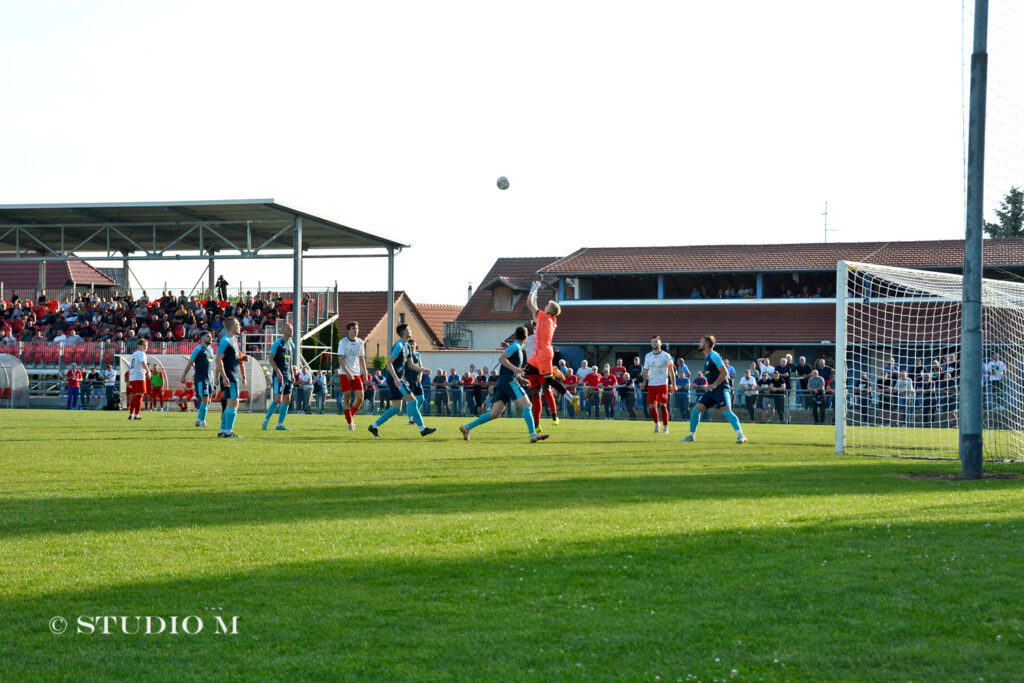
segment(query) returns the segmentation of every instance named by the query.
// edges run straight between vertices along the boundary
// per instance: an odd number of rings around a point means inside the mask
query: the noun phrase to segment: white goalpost
[[[837,266],[835,417],[835,445],[837,453],[957,459],[959,447],[961,368],[968,363],[978,364],[983,378],[981,406],[963,406],[963,410],[980,410],[986,461],[1024,461],[1024,284],[984,279],[982,295],[982,357],[961,358],[961,339],[963,278],[959,275],[840,261]]]

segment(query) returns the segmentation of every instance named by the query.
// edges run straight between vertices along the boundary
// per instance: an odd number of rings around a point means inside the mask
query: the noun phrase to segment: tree
[[[1024,191],[1014,185],[1000,202],[1000,208],[995,211],[998,221],[997,223],[985,223],[984,231],[990,237],[1024,237]]]

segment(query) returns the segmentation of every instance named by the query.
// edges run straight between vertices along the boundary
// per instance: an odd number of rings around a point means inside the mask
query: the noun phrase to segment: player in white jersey
[[[659,336],[655,335],[651,340],[652,351],[646,354],[643,365],[643,382],[646,386],[650,413],[655,424],[654,432],[659,433],[659,415],[663,426],[663,432],[668,434],[670,414],[668,406],[669,394],[669,387],[675,387],[675,368],[672,356],[661,348],[661,341]]]
[[[365,342],[358,338],[358,322],[353,321],[346,324],[347,336],[341,339],[338,347],[340,392],[342,392],[344,414],[350,430],[355,430],[353,419],[363,401],[364,395],[364,379],[366,375]]]
[[[138,420],[142,418],[140,414],[144,397],[146,393],[146,380],[150,373],[146,352],[148,341],[144,338],[138,341],[137,349],[131,356],[129,362],[129,379],[131,398],[129,404],[129,420]]]

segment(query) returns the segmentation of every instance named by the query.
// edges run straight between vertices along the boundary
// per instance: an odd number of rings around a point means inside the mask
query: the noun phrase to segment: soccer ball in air
[[[509,182],[506,176],[502,176],[497,179],[497,187],[501,190],[505,190],[509,188]]]

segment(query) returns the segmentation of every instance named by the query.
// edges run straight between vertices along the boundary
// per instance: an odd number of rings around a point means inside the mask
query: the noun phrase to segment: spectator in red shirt
[[[67,410],[76,410],[80,409],[78,405],[82,378],[82,374],[76,363],[72,363],[65,376],[67,383]]]
[[[590,417],[592,408],[597,417],[600,413],[600,388],[603,377],[595,368],[583,378],[582,382],[585,388],[586,404],[583,409],[587,417]]]
[[[570,366],[565,371],[565,375],[562,381],[570,395],[576,395],[578,391],[579,378]],[[569,403],[567,408],[570,416],[574,418],[576,414],[574,409],[571,403]]]
[[[603,374],[601,380],[601,403],[604,408],[606,421],[613,419],[616,400],[616,392],[615,388],[619,382],[610,365],[606,363],[603,369]]]

